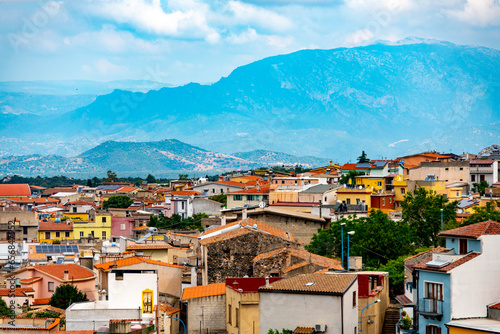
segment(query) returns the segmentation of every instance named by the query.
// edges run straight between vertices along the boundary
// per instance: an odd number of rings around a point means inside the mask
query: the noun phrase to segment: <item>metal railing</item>
[[[420,300],[419,306],[419,310],[421,314],[436,315],[442,315],[443,313],[443,301],[441,300],[426,298],[424,298]]]

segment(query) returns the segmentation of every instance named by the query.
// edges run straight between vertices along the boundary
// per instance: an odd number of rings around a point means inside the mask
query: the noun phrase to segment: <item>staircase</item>
[[[390,304],[385,313],[384,323],[383,326],[382,330],[382,334],[395,334],[396,332],[396,324],[398,323],[400,316],[400,307],[402,307],[398,304]]]

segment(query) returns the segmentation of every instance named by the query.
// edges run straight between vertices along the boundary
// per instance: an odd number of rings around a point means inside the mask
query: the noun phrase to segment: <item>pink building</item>
[[[77,264],[51,264],[49,265],[43,265],[29,266],[21,269],[13,273],[6,275],[6,277],[14,276],[20,280],[21,288],[32,288],[34,291],[34,300],[51,298],[57,286],[71,283],[84,293],[86,293],[89,300],[92,301],[96,299],[96,293],[95,289],[96,275],[90,270]]]
[[[133,237],[134,219],[133,217],[120,217],[112,216],[111,221],[111,235],[114,237],[121,237],[119,236],[128,237]]]

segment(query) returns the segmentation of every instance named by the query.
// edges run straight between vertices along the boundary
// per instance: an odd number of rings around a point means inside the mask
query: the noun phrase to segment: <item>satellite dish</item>
[[[99,261],[100,257],[100,256],[97,252],[94,256],[94,260],[97,261]]]
[[[259,203],[259,208],[264,209],[266,205],[266,203],[262,201],[260,202]]]

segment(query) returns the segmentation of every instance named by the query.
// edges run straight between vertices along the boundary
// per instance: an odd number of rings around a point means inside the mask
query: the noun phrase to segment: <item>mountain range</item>
[[[329,162],[325,159],[310,157],[297,157],[283,153],[261,150],[249,152],[241,152],[230,155],[212,152],[172,139],[153,142],[125,142],[107,141],[77,156],[71,157],[66,157],[55,155],[44,156],[40,155],[16,156],[11,156],[0,158],[0,175],[15,174],[26,176],[33,176],[42,175],[47,176],[62,175],[79,178],[88,178],[105,175],[107,171],[111,170],[121,176],[140,176],[144,177],[150,174],[160,177],[174,178],[183,173],[198,175],[212,174],[240,169],[245,170],[265,166],[289,164],[299,164],[305,167],[325,165]]]
[[[98,97],[87,105],[59,114],[0,113],[0,156],[42,154],[75,157],[104,142],[114,141],[147,142],[171,137],[210,151],[229,153],[261,150],[286,152],[293,155],[312,155],[342,162],[354,161],[363,149],[372,158],[392,157],[430,150],[460,153],[475,151],[500,140],[500,87],[497,82],[500,75],[500,51],[483,47],[463,46],[441,41],[412,39],[395,43],[379,43],[368,46],[327,50],[303,50],[289,54],[271,57],[237,68],[229,75],[210,85],[190,84],[178,87],[167,87],[146,92],[134,92],[118,89]]]

